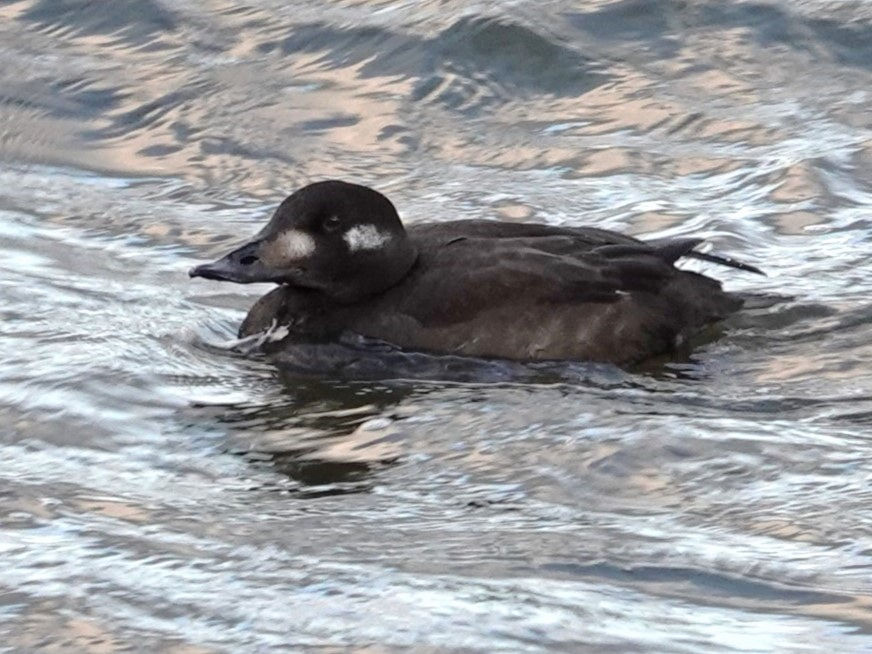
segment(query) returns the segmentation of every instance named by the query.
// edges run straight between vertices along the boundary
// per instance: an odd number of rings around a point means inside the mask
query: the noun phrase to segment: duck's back
[[[719,282],[695,273],[677,270],[672,263],[700,241],[685,239],[647,244],[630,237],[595,229],[569,229],[546,226],[476,221],[411,226],[407,231],[420,252],[417,264],[401,283],[370,301],[337,309],[333,316],[336,325],[404,348],[476,356],[528,360],[568,359],[632,363],[667,352],[709,324],[718,321],[741,306],[741,301],[723,291]]]

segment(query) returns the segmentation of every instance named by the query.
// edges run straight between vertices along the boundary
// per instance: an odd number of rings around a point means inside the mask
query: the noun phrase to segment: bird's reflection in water
[[[276,388],[257,400],[209,406],[216,422],[226,434],[225,452],[244,458],[256,471],[280,473],[287,481],[277,481],[273,475],[255,475],[256,485],[302,497],[314,497],[367,491],[372,485],[372,475],[380,469],[397,461],[402,450],[402,418],[393,412],[401,401],[415,391],[413,384],[401,382],[363,382],[351,379],[317,377],[289,367],[279,367]]]
[[[348,336],[339,343],[310,343],[284,349],[274,360],[280,384],[257,401],[222,405],[217,420],[228,433],[226,451],[245,458],[253,468],[280,473],[290,484],[273,484],[276,489],[304,497],[310,497],[368,491],[378,470],[401,460],[406,440],[403,435],[405,419],[416,410],[408,397],[459,384],[492,388],[494,384],[559,385],[584,393],[610,393],[620,389],[647,387],[664,379],[694,377],[694,370],[684,370],[680,359],[653,364],[641,374],[626,371],[612,365],[570,362],[539,362],[535,364],[405,352],[384,343]]]
[[[535,364],[408,352],[383,343],[349,335],[337,343],[309,343],[283,349],[280,355],[272,359],[280,382],[255,400],[214,406],[214,418],[227,435],[225,451],[244,458],[254,469],[280,473],[288,482],[279,483],[272,478],[257,484],[306,498],[368,491],[378,471],[399,461],[405,450],[404,423],[415,411],[415,402],[407,398],[458,385],[487,388],[507,384],[560,384],[600,391],[636,385],[632,375],[610,364],[589,364],[566,362],[540,362]]]
[[[225,451],[244,458],[255,469],[280,473],[290,483],[278,483],[273,479],[260,483],[304,498],[365,491],[371,488],[373,476],[381,469],[400,460],[404,446],[403,426],[406,417],[414,412],[414,402],[404,402],[411,394],[431,392],[448,384],[492,384],[544,380],[543,372],[515,362],[481,360],[404,352],[383,343],[348,336],[339,343],[313,343],[285,349],[274,361],[280,383],[257,400],[211,406],[215,419],[227,436]]]

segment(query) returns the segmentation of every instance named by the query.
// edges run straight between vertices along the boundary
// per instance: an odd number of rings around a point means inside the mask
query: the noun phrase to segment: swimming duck
[[[414,224],[404,227],[393,204],[384,195],[368,187],[339,181],[324,181],[304,186],[282,202],[266,226],[251,240],[215,262],[194,267],[189,276],[240,283],[269,282],[279,285],[254,304],[238,331],[241,338],[281,325],[288,335],[272,348],[290,347],[293,342],[329,342],[348,332],[387,342],[403,349],[465,356],[519,360],[578,360],[631,364],[668,353],[705,328],[741,308],[742,299],[724,291],[717,280],[673,266],[680,257],[693,257],[760,274],[757,268],[726,257],[695,251],[702,239],[681,238],[646,241],[602,229],[474,220]]]

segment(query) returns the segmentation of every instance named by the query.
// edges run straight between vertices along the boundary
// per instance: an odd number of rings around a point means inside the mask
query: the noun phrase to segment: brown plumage
[[[241,282],[274,281],[281,285],[256,302],[239,330],[242,337],[268,329],[273,323],[289,326],[290,336],[270,348],[292,347],[295,341],[330,341],[347,330],[410,350],[523,360],[572,359],[630,364],[669,352],[710,324],[722,319],[742,306],[741,299],[723,291],[719,281],[674,267],[679,256],[694,256],[759,273],[755,268],[725,258],[694,252],[699,239],[665,239],[649,242],[597,228],[570,228],[488,221],[462,221],[416,224],[404,229],[390,201],[369,188],[338,182],[324,182],[303,188],[283,202],[266,228],[252,241],[215,263],[193,269],[191,275]],[[288,259],[276,266],[278,244],[291,244]],[[270,253],[270,266],[263,263],[263,252]]]

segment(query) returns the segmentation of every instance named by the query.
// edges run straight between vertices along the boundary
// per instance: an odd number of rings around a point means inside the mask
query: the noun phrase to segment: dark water
[[[872,90],[872,6],[838,1],[361,2],[185,0],[7,0],[0,2],[0,542],[0,650],[68,652],[404,651],[747,652],[872,652]],[[654,236],[694,234],[767,269],[768,278],[721,271],[731,289],[788,298],[744,313],[690,359],[647,374],[580,365],[569,379],[491,377],[487,383],[353,382],[299,376],[213,346],[228,339],[261,289],[187,280],[185,270],[252,234],[284,194],[326,176],[364,182],[389,193],[408,221],[464,217],[588,224]]]

